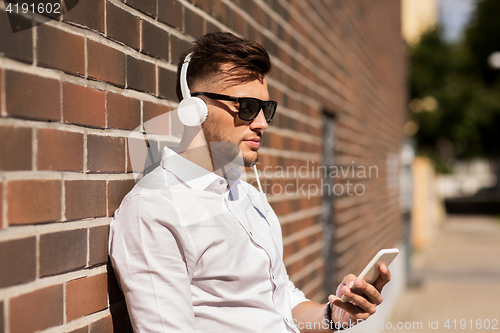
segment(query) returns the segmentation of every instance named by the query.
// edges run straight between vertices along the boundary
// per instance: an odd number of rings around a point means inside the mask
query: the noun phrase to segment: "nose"
[[[252,129],[259,129],[263,130],[267,129],[269,125],[268,124],[265,118],[264,113],[261,109],[259,112],[259,113],[255,119],[251,122],[250,127]]]

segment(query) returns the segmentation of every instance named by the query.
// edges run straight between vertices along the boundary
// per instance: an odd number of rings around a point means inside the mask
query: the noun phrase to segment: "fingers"
[[[371,315],[375,313],[375,305],[372,310],[371,308],[371,313],[366,311],[360,307],[349,302],[344,303],[340,300],[341,299],[336,297],[333,299],[329,298],[330,302],[335,306],[340,309],[342,309],[352,316],[356,321],[360,319],[364,320],[368,319]],[[349,321],[344,318],[336,318],[337,322],[338,321],[342,322]]]
[[[388,268],[385,264],[381,263],[379,266],[380,276],[375,282],[373,285],[380,292],[381,292],[384,286],[389,282],[391,278],[391,274],[389,269]]]

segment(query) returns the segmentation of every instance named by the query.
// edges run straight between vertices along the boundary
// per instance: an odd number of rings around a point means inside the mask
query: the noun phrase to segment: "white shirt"
[[[292,309],[298,304],[307,300],[302,292],[295,287],[288,277],[283,262],[283,248],[281,230],[277,216],[255,188],[240,179],[240,173],[233,168],[223,178],[202,168],[177,154],[169,148],[164,149],[161,165],[142,179],[124,199],[110,225],[109,253],[126,301],[133,328],[136,333],[187,332],[299,332],[292,318]]]

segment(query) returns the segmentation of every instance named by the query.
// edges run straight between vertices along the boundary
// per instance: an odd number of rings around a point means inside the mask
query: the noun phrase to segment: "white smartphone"
[[[399,253],[399,251],[396,247],[391,249],[383,249],[378,252],[369,263],[358,276],[358,278],[362,279],[371,284],[372,284],[377,280],[380,275],[379,267],[380,263],[384,263],[387,267],[394,260]],[[347,302],[351,300],[345,295],[341,297],[341,302]],[[350,289],[354,292],[356,289],[353,285]]]

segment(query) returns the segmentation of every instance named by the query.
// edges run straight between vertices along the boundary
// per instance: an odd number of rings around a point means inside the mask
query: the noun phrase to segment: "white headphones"
[[[189,53],[186,57],[182,66],[180,76],[180,86],[182,94],[183,100],[179,103],[178,112],[178,116],[181,122],[186,126],[200,126],[206,120],[208,113],[208,109],[206,103],[200,98],[191,96],[187,81],[187,72],[192,53]]]

